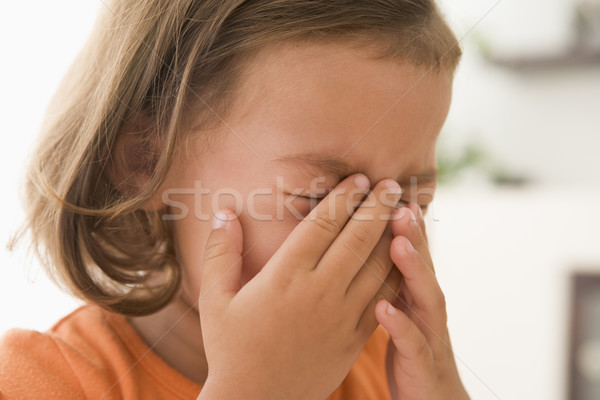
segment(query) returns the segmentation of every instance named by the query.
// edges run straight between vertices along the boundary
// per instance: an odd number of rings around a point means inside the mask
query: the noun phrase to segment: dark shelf
[[[488,61],[497,66],[523,71],[532,70],[539,70],[558,69],[574,67],[583,67],[600,66],[600,51],[571,50],[563,54],[551,55],[536,55],[516,57],[487,56]]]

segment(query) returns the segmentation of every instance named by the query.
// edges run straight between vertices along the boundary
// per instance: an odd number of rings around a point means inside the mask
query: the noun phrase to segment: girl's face
[[[451,95],[452,75],[446,71],[429,70],[387,59],[374,59],[365,48],[331,44],[286,45],[261,51],[248,65],[226,120],[210,133],[219,139],[206,150],[201,138],[184,151],[188,156],[175,162],[161,196],[167,206],[183,274],[182,293],[187,304],[194,304],[198,300],[205,243],[210,232],[212,215],[221,207],[238,211],[244,239],[243,277],[244,283],[256,275],[316,201],[300,196],[321,197],[347,175],[357,172],[366,174],[373,184],[384,178],[397,179],[405,191],[402,199],[419,202],[424,207],[431,201],[435,183],[435,143],[448,111]]]

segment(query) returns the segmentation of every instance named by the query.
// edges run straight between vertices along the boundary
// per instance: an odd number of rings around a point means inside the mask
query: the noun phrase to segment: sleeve
[[[81,385],[68,362],[51,336],[34,331],[13,329],[6,332],[0,339],[0,400],[32,399],[62,399],[67,400],[86,399]]]

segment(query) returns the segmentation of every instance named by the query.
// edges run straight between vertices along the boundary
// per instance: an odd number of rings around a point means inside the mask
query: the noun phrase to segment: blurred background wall
[[[438,276],[448,300],[450,330],[461,373],[473,399],[567,399],[568,385],[572,274],[577,271],[600,273],[600,111],[600,82],[598,0],[583,6],[574,0],[483,1],[447,0],[440,4],[461,40],[465,55],[457,74],[453,106],[441,138],[439,150],[443,179],[427,221]],[[1,203],[3,211],[0,238],[4,244],[22,217],[17,194],[24,159],[40,124],[44,109],[59,81],[90,30],[98,8],[104,6],[98,1],[59,0],[52,2],[6,2],[0,5],[0,37],[3,62],[0,66],[1,107],[0,168],[3,185]],[[3,249],[0,253],[0,332],[12,326],[45,329],[78,304],[55,288],[37,267],[26,260],[22,251],[11,255]],[[591,386],[600,379],[592,369],[588,376]]]
[[[453,106],[441,140],[440,159],[451,173],[439,190],[429,225],[437,272],[449,304],[450,330],[463,377],[474,399],[575,399],[568,392],[569,356],[572,316],[572,274],[584,271],[600,274],[600,2],[578,2],[573,0],[476,2],[453,0],[443,4],[457,32],[466,36],[463,42],[465,57],[456,77]],[[600,354],[578,348],[577,369],[587,374],[587,398],[583,389],[578,399],[600,398]],[[600,337],[588,338],[599,344]],[[588,324],[600,325],[599,319]]]

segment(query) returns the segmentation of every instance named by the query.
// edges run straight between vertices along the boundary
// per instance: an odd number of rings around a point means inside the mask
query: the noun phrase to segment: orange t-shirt
[[[106,400],[123,399],[196,399],[202,388],[172,368],[150,349],[122,315],[111,313],[96,306],[84,306],[61,320],[46,333],[16,329],[8,331],[0,340],[0,400],[30,399],[59,399],[63,400],[80,399]],[[380,326],[373,335],[340,387],[330,396],[328,400],[351,400],[389,399],[385,366],[385,354],[388,335]]]

